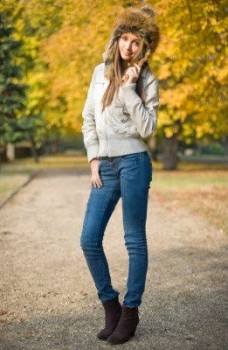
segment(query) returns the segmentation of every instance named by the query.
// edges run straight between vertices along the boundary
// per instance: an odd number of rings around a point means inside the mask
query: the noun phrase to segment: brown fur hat
[[[160,36],[159,33],[159,29],[155,21],[155,14],[152,8],[148,6],[145,6],[139,9],[130,7],[123,10],[118,17],[114,29],[111,39],[104,54],[104,58],[106,66],[112,65],[114,61],[114,57],[116,48],[116,44],[118,39],[122,34],[127,32],[131,32],[138,35],[144,39],[145,47],[143,53],[143,57],[140,63],[142,65],[149,59],[156,49],[158,45]],[[109,68],[106,75],[108,75]]]

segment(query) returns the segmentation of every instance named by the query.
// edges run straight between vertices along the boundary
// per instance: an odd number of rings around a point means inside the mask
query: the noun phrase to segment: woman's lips
[[[123,52],[123,55],[128,58],[131,58],[132,54],[130,53]]]

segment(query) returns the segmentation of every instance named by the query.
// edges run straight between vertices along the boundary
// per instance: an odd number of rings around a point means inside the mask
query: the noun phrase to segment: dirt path
[[[84,260],[79,244],[79,240],[82,222],[89,190],[89,175],[84,172],[56,170],[51,170],[42,173],[16,195],[0,212],[0,245],[1,253],[0,264],[1,302],[0,306],[1,350],[91,350],[110,349],[110,345],[96,339],[96,333],[103,324],[103,312]],[[228,320],[227,309],[228,304],[226,267],[228,260],[227,254],[228,238],[222,233],[185,209],[170,211],[159,202],[152,184],[151,188],[147,227],[150,262],[146,290],[140,310],[140,323],[135,337],[128,343],[120,346],[119,349],[194,350],[224,350],[228,348],[227,331]],[[107,228],[104,244],[107,253],[114,285],[121,292],[121,302],[125,289],[127,262],[127,255],[123,240],[121,202],[119,202]]]

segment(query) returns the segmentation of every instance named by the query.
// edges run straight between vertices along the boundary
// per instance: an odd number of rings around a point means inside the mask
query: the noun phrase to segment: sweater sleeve
[[[157,113],[159,104],[158,89],[158,83],[157,79],[152,75],[144,88],[145,100],[144,102],[136,92],[135,87],[136,89],[136,83],[127,84],[121,87],[122,91],[123,91],[124,101],[127,110],[139,133],[142,137],[146,137],[150,136],[155,129],[157,124]]]
[[[95,116],[94,109],[94,94],[95,78],[96,70],[94,70],[91,82],[89,88],[86,101],[85,104],[82,114],[83,120],[82,130],[84,143],[87,151],[87,157],[89,162],[94,158],[96,158],[98,153],[99,147],[99,143],[98,136],[96,130]]]

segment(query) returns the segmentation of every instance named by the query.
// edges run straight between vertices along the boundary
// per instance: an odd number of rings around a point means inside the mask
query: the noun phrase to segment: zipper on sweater
[[[104,118],[105,130],[105,144],[106,150],[105,150],[108,156],[110,157],[109,146],[108,142],[108,138],[107,125],[106,114],[104,114]]]
[[[104,114],[103,118],[104,116],[105,132],[105,147],[106,147],[105,151],[110,158],[109,146],[108,141],[108,130],[107,126],[106,113],[104,113]],[[106,90],[104,89],[108,87],[109,83],[104,83],[102,89],[103,91]],[[104,92],[103,93],[104,95]]]

